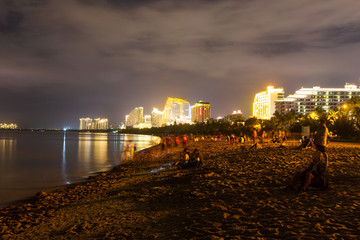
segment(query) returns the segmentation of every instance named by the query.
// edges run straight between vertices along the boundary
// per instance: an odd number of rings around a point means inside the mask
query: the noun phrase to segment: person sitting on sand
[[[186,146],[183,151],[183,157],[182,155],[184,163],[187,163],[190,159],[190,153],[188,148]]]
[[[178,162],[174,165],[180,168],[186,169],[196,167],[200,167],[202,164],[203,160],[202,156],[198,150],[199,149],[195,149],[191,155],[192,156],[190,156],[188,148],[185,148],[183,154],[183,160]]]
[[[313,143],[312,138],[308,138],[306,135],[302,141],[301,145],[294,149],[303,149],[308,147],[312,147],[313,145]]]
[[[293,178],[292,179],[290,184],[286,187],[285,188],[286,190],[295,189],[295,187],[299,185],[298,191],[301,192],[305,192],[308,187],[312,187],[320,189],[324,189],[328,188],[328,184],[326,176],[325,177],[326,164],[318,159],[314,159],[314,162],[309,165],[308,168],[301,172],[297,172]]]
[[[194,149],[193,153],[191,154],[190,161],[191,166],[196,167],[198,167],[202,165],[203,159],[202,155],[201,154],[198,149]]]
[[[176,166],[180,168],[186,164],[188,164],[188,163],[190,159],[190,153],[188,148],[186,147],[185,147],[182,153],[179,161],[174,164]]]
[[[275,134],[272,140],[273,143],[281,143],[281,138],[276,135]]]

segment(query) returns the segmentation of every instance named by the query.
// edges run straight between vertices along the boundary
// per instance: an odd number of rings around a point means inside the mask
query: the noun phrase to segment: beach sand
[[[198,147],[204,158],[204,165],[200,168],[181,170],[167,166],[179,158],[182,149],[178,148],[169,154],[159,154],[159,146],[146,153],[137,153],[134,161],[122,164],[111,171],[90,178],[86,181],[61,188],[51,192],[41,192],[28,202],[0,209],[0,238],[5,239],[234,239],[292,239],[310,239],[314,238],[329,239],[360,239],[360,149],[358,145],[331,143],[328,148],[330,165],[328,174],[330,186],[328,190],[319,190],[311,189],[304,193],[287,192],[282,189],[287,184],[294,173],[305,168],[310,162],[314,149],[298,150],[291,149],[299,143],[287,143],[285,148],[277,148],[278,145],[264,145],[259,149],[250,149],[250,145],[230,145],[225,142],[202,141],[189,143],[190,151]]]

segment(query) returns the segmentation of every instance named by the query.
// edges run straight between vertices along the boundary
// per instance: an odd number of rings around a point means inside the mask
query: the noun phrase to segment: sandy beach
[[[250,149],[250,145],[231,145],[226,142],[214,142],[206,140],[199,142],[190,142],[190,151],[198,147],[204,158],[204,165],[199,168],[180,170],[168,165],[178,160],[182,148],[173,149],[171,153],[161,153],[159,147],[155,147],[146,152],[137,153],[134,160],[116,167],[111,171],[100,174],[83,182],[71,185],[49,192],[41,192],[26,202],[0,209],[0,239],[7,239],[314,239],[360,239],[360,145],[330,143],[328,149],[330,165],[328,174],[330,187],[326,190],[311,189],[301,195],[293,191],[288,192],[281,189],[287,184],[294,173],[305,168],[311,160],[314,149],[298,150],[293,149],[298,143],[286,143],[284,148],[278,148],[278,144],[265,144],[259,149]]]

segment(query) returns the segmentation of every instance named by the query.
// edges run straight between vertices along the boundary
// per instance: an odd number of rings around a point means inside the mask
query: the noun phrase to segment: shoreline
[[[331,144],[329,148],[330,164],[329,179],[331,189],[324,191],[311,190],[305,194],[286,193],[281,189],[296,170],[301,169],[310,161],[313,149],[295,150],[290,148],[296,143],[287,143],[287,148],[277,148],[278,145],[264,145],[259,149],[249,149],[250,144],[233,146],[225,142],[202,141],[189,144],[190,151],[197,147],[203,153],[204,164],[201,168],[182,170],[169,167],[152,174],[151,169],[157,169],[166,164],[177,160],[182,150],[180,146],[175,152],[156,157],[160,150],[160,146],[153,146],[144,153],[137,152],[134,161],[121,164],[110,171],[89,178],[82,182],[65,186],[52,192],[41,192],[22,204],[0,209],[0,234],[4,239],[21,238],[41,239],[102,238],[126,239],[131,238],[184,238],[205,239],[250,237],[261,238],[323,237],[336,238],[342,236],[346,238],[357,237],[360,230],[354,223],[359,222],[356,212],[360,207],[360,176],[359,165],[360,148],[337,143]]]

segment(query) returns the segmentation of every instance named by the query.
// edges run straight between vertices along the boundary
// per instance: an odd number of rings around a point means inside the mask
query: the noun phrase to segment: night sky
[[[252,1],[230,0],[50,0],[0,0],[0,122],[17,123],[20,127],[45,128],[79,127],[79,117],[107,117],[110,123],[119,123],[134,107],[143,106],[145,114],[150,114],[154,106],[162,110],[168,96],[184,98],[192,104],[199,100],[208,101],[212,104],[212,117],[228,114],[237,109],[241,109],[246,117],[251,116],[254,94],[265,89],[268,84],[284,88],[286,96],[303,86],[342,87],[347,83],[360,84],[360,0],[301,0],[297,1],[281,0],[256,0]]]

